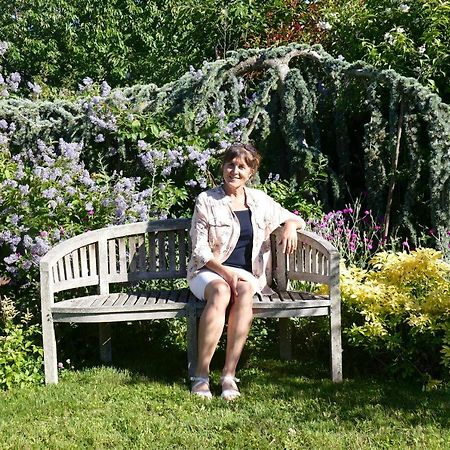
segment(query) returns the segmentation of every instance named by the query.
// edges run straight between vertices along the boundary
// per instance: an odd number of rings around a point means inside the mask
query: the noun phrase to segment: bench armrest
[[[280,289],[283,290],[287,289],[289,280],[296,280],[324,284],[331,286],[339,286],[339,253],[335,247],[329,242],[314,232],[303,230],[298,230],[298,244],[296,252],[290,255],[282,254],[279,243],[282,231],[281,227],[274,231],[271,237],[274,267],[273,268],[273,277]]]

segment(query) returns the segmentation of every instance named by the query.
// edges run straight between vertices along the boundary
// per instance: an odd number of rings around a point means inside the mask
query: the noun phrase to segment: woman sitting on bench
[[[236,399],[240,394],[236,384],[238,380],[235,376],[237,365],[251,326],[253,297],[256,292],[264,292],[268,290],[266,274],[270,272],[270,234],[283,223],[281,243],[283,252],[289,254],[295,252],[297,244],[297,229],[305,228],[304,220],[285,209],[262,191],[246,187],[246,183],[258,170],[261,157],[254,147],[248,144],[233,144],[224,152],[222,168],[223,184],[200,194],[197,198],[191,226],[192,253],[188,266],[188,280],[191,290],[196,297],[207,302],[200,319],[198,341],[198,362],[192,382],[191,393],[206,398],[212,397],[209,385],[209,366],[224,328],[226,311],[229,306],[225,365],[221,375],[222,396],[226,401]]]

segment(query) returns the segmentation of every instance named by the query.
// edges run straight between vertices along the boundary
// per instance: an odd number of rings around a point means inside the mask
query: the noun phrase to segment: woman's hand
[[[238,282],[239,278],[235,271],[230,270],[225,266],[218,262],[214,259],[212,259],[204,266],[221,276],[230,287],[231,294],[231,298],[233,299],[238,296],[237,289]]]
[[[283,227],[280,244],[282,248],[282,252],[287,254],[291,254],[295,252],[297,248],[297,229],[301,227],[301,225],[298,221],[290,220],[286,221]]]
[[[234,271],[228,270],[224,269],[221,274],[221,275],[228,284],[230,286],[231,296],[232,300],[236,297],[238,296],[237,287],[239,277]]]

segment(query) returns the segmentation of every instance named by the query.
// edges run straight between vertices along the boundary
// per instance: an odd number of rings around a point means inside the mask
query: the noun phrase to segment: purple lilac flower
[[[2,184],[4,185],[2,186],[15,188],[19,185],[18,184],[16,180],[8,179],[9,180],[5,180]]]
[[[0,145],[6,144],[8,141],[7,137],[5,135],[1,134],[0,135]]]
[[[31,91],[35,94],[40,94],[42,91],[42,89],[40,85],[36,83],[31,82],[27,82],[27,85]]]
[[[40,166],[38,166],[33,169],[33,174],[38,177],[45,181],[46,180],[48,180],[48,171],[42,167]]]
[[[19,190],[22,195],[26,195],[30,192],[30,188],[28,184],[24,184],[26,185],[21,185],[19,186]]]
[[[32,262],[28,260],[25,260],[22,262],[22,266],[25,271],[26,269],[26,271],[30,269],[32,265]]]
[[[204,76],[204,75],[201,69],[197,70],[191,65],[189,68],[189,71],[192,77],[195,81],[200,81]]]
[[[24,247],[27,248],[31,247],[32,243],[33,245],[33,240],[28,234],[24,235],[23,240]]]
[[[23,216],[19,216],[18,214],[14,214],[10,217],[10,221],[12,225],[18,225],[18,224],[20,220]]]
[[[105,138],[103,134],[99,134],[94,138],[95,142],[100,143],[105,141]]]
[[[0,93],[0,97],[1,96],[6,98],[7,97],[9,97],[9,93],[7,89],[3,89]]]
[[[49,244],[44,241],[45,240],[40,237],[36,237],[35,239],[35,243],[31,246],[31,253],[39,256],[42,256],[50,250],[50,248]]]
[[[83,170],[80,181],[85,185],[85,186],[90,187],[94,184],[94,182],[90,177],[90,175],[88,171],[87,170]]]
[[[45,154],[44,154],[42,158],[43,158],[43,160],[47,165],[51,167],[55,162],[55,160],[49,156]]]
[[[52,187],[48,188],[43,191],[42,192],[43,197],[48,199],[52,199],[56,196],[57,192],[56,188]]]
[[[24,165],[21,163],[19,163],[17,167],[16,174],[15,173],[15,178],[18,180],[22,180],[26,175],[24,171]]]
[[[69,143],[63,140],[64,139],[59,139],[59,147],[61,151],[61,155],[71,160],[73,160],[77,161],[83,148],[83,143]]]
[[[12,238],[12,233],[8,230],[3,230],[0,234],[0,243],[4,243],[9,244],[10,242],[11,236]]]
[[[79,84],[79,90],[82,91],[86,90],[88,88],[93,85],[93,80],[89,77],[85,77],[82,81],[83,84]]]
[[[10,245],[16,247],[21,241],[22,240],[20,236],[14,235],[13,235],[10,240]]]
[[[256,93],[253,93],[251,96],[246,98],[245,101],[245,106],[248,107],[254,104],[256,101],[258,97]]]
[[[148,146],[148,145],[145,141],[141,140],[138,140],[137,144],[139,149],[142,150],[146,150]]]
[[[0,122],[0,129],[6,130],[7,128],[8,130],[8,123],[5,119],[1,119]]]
[[[101,96],[104,97],[108,96],[109,95],[111,91],[111,87],[109,85],[106,81],[103,81],[101,84],[100,91],[101,89]]]
[[[95,125],[96,125],[100,128],[106,129],[112,131],[116,131],[117,129],[116,120],[114,116],[113,117],[112,115],[108,121],[96,116],[92,114],[88,116],[90,121]]]
[[[17,262],[20,258],[20,254],[16,253],[12,253],[7,257],[4,258],[5,263],[11,265]]]
[[[9,77],[12,82],[20,83],[21,79],[21,75],[17,72],[12,72]]]
[[[9,46],[9,43],[5,41],[0,41],[0,56],[3,56],[6,52]]]

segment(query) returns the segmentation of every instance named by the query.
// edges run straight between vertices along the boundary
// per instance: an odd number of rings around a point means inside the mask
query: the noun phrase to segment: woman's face
[[[225,187],[232,191],[235,191],[240,188],[243,187],[252,175],[253,173],[252,169],[248,166],[244,159],[239,157],[235,157],[234,159],[228,162],[223,165],[223,176]]]

